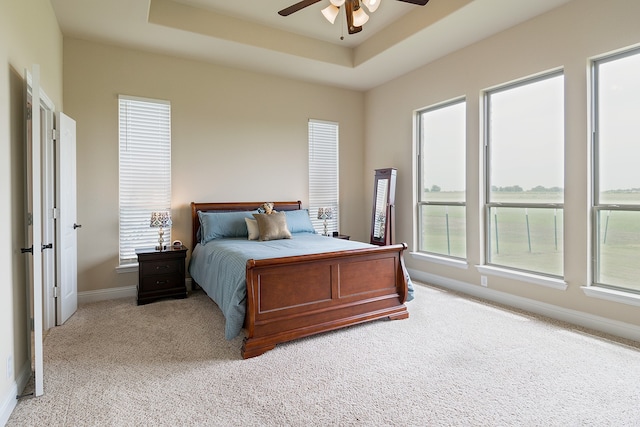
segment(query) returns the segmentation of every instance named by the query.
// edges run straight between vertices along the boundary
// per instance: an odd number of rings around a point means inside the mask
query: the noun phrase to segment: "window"
[[[564,76],[559,72],[520,82],[489,91],[485,95],[485,120],[486,142],[485,148],[486,200],[486,255],[488,264],[552,276],[563,276],[564,129]]]
[[[331,208],[331,217],[326,220],[328,232],[338,231],[339,218],[338,187],[338,135],[339,128],[338,123],[314,120],[310,120],[308,124],[309,144],[309,210],[312,222],[317,232],[324,233],[324,219],[318,219],[318,208]]]
[[[170,102],[121,96],[119,100],[119,256],[121,265],[136,262],[135,249],[156,246],[158,239],[158,229],[150,227],[151,211],[169,211],[171,207],[171,119]],[[171,241],[171,230],[165,230],[164,241]]]
[[[417,112],[418,158],[418,251],[422,252],[459,258],[466,258],[466,193],[465,186],[466,104],[464,100],[459,100]]]
[[[640,48],[595,61],[593,65],[594,100],[593,105],[594,144],[593,149],[593,203],[594,249],[593,284],[640,293],[640,265],[638,261],[640,257],[640,170],[637,163],[640,156],[640,143],[637,136],[640,131],[638,120],[640,115]]]

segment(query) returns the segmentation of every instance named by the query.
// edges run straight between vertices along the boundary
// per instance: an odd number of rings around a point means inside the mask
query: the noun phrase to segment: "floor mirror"
[[[394,219],[395,191],[397,170],[395,168],[375,169],[373,202],[372,217],[370,239],[370,244],[383,245],[391,245],[394,232]]]

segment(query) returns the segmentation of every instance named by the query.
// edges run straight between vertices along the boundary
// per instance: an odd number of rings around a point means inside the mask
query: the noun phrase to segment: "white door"
[[[57,183],[57,250],[57,288],[56,325],[62,325],[77,310],[77,233],[79,226],[76,217],[77,212],[76,205],[76,125],[75,121],[60,111],[57,115],[56,167]]]
[[[27,253],[27,280],[30,282],[27,287],[28,299],[28,311],[32,320],[32,331],[29,348],[34,372],[35,396],[43,395],[43,355],[42,326],[43,322],[42,313],[42,231],[41,182],[40,104],[39,65],[34,65],[31,73],[25,69],[25,94],[26,104],[25,111],[26,135],[25,148],[27,207],[27,243],[23,251]]]

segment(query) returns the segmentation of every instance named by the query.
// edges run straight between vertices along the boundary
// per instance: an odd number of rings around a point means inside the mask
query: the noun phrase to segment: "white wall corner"
[[[606,333],[623,338],[640,342],[640,327],[611,319],[561,307],[495,290],[413,269],[408,269],[410,276],[415,280],[441,287],[498,303],[576,325]]]

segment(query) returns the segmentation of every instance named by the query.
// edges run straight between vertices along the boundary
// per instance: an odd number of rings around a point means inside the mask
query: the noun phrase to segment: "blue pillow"
[[[253,219],[252,214],[257,211],[223,212],[205,212],[199,211],[198,214],[200,221],[200,243],[203,244],[215,239],[234,237],[247,237],[248,233],[245,218],[249,218]]]
[[[301,210],[285,211],[286,219],[288,228],[291,233],[307,232],[312,233],[316,233],[316,232],[311,222],[309,214],[308,209],[299,209]]]

